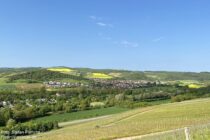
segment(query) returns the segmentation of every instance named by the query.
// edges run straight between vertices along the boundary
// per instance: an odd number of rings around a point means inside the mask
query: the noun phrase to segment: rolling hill
[[[131,71],[123,70],[101,69],[79,68],[71,68],[61,66],[63,67],[57,67],[43,68],[39,67],[35,68],[34,67],[24,68],[0,68],[0,90],[13,90],[18,88],[16,87],[31,87],[31,84],[37,84],[35,83],[43,84],[44,81],[57,81],[61,82],[80,83],[89,84],[87,83],[92,83],[94,79],[109,80],[137,80],[156,81],[160,81],[164,83],[171,84],[177,84],[185,86],[196,87],[204,87],[210,84],[210,72],[203,72],[199,73],[193,72],[178,72],[156,71]],[[42,87],[39,84],[38,88]]]
[[[177,103],[172,103],[159,105],[151,107],[141,108],[114,115],[100,119],[92,121],[81,123],[74,124],[70,124],[58,130],[52,131],[47,133],[36,135],[38,140],[54,140],[58,139],[69,140],[79,140],[83,139],[100,140],[107,140],[111,139],[142,135],[159,132],[177,129],[181,128],[186,127],[192,128],[195,133],[190,134],[193,138],[195,136],[198,130],[194,130],[195,126],[207,125],[210,121],[210,98],[206,99],[203,99],[188,101]],[[172,140],[179,139],[184,133],[184,131],[180,131],[178,135],[175,135],[175,130],[170,136],[174,136],[170,139]],[[167,134],[162,133],[162,138],[167,137]],[[203,130],[204,134],[208,130]],[[200,134],[202,130],[199,130]],[[210,135],[207,135],[209,139]],[[200,140],[199,138],[194,140]]]
[[[48,70],[44,69],[40,69],[42,70],[29,71],[24,73],[14,75],[7,77],[9,78],[8,81],[11,82],[18,80],[30,80],[40,82],[52,80],[64,79],[65,78],[77,80],[86,80],[86,79],[80,76],[78,76],[67,74],[61,72]]]
[[[21,76],[29,74],[31,71],[33,74],[34,70],[37,74],[38,70],[43,72],[45,70],[52,72],[51,75],[54,75],[59,73],[71,75],[86,78],[95,79],[93,78],[104,79],[112,79],[133,80],[159,80],[164,81],[185,80],[190,80],[205,81],[210,80],[210,73],[208,72],[202,72],[198,73],[194,72],[178,72],[158,71],[133,71],[121,70],[103,69],[99,69],[79,68],[59,67],[45,68],[36,67],[38,68],[0,68],[0,78],[4,78],[13,75],[17,75],[22,74]],[[62,76],[65,77],[64,75],[60,75],[62,79]]]

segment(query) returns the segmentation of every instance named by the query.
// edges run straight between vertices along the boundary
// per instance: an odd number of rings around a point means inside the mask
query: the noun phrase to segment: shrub
[[[90,106],[94,108],[100,108],[105,106],[106,105],[102,102],[94,102],[90,103]]]
[[[59,128],[58,124],[59,123],[55,121],[47,122],[33,122],[33,121],[25,123],[19,123],[15,125],[14,124],[14,120],[9,120],[8,123],[8,127],[4,128],[3,130],[7,132],[8,133],[4,135],[12,137],[17,136],[28,135],[37,133],[42,132],[50,131],[50,130]]]
[[[195,98],[195,97],[191,95],[186,94],[184,95],[180,95],[174,96],[171,98],[171,102],[179,102],[192,99]]]
[[[9,119],[7,122],[6,126],[7,128],[11,128],[15,126],[16,125],[16,121],[12,119]]]

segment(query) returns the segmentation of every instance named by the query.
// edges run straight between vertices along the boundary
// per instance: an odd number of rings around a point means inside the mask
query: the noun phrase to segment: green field
[[[16,88],[15,84],[7,84],[4,83],[0,84],[0,91],[9,90],[15,90]]]
[[[6,80],[8,79],[4,78],[0,78],[0,84],[5,83],[6,83]]]
[[[33,121],[54,121],[63,122],[77,120],[81,119],[85,119],[95,117],[107,115],[114,114],[122,112],[129,110],[124,108],[111,107],[109,108],[105,108],[90,110],[75,112],[71,113],[57,114],[36,119]]]
[[[69,140],[93,139],[94,140],[109,139],[118,138],[148,134],[156,132],[159,132],[181,128],[188,126],[206,124],[210,122],[210,98],[206,99],[202,99],[177,103],[172,103],[159,105],[151,107],[147,107],[128,111],[124,113],[117,114],[107,118],[103,118],[99,120],[92,121],[80,124],[67,126],[58,130],[57,130],[42,134],[39,135],[43,136],[36,139],[49,140],[54,140],[58,139]],[[174,140],[172,135],[165,135],[164,137]],[[209,131],[201,131],[205,133],[209,133]]]

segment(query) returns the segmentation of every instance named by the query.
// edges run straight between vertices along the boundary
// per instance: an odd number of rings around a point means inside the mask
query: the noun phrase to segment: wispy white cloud
[[[103,18],[92,15],[88,17],[97,25],[101,27],[107,27],[112,28],[113,26],[113,24],[107,23],[103,21]]]
[[[158,42],[164,39],[166,37],[159,37],[152,40],[154,42]]]
[[[102,18],[101,17],[97,17],[97,16],[92,15],[88,17],[92,20],[102,20]]]
[[[99,26],[104,27],[113,27],[113,25],[112,24],[108,24],[103,22],[99,22],[95,23]]]
[[[98,17],[93,16],[89,16],[90,19],[94,20]]]
[[[92,15],[93,16],[89,16],[89,20],[90,18],[92,22],[96,25],[100,27],[107,28],[113,28],[113,24],[108,23],[104,22],[104,19],[103,18]],[[112,40],[112,36],[111,38],[108,34],[108,36],[103,34],[103,32],[99,32],[98,35],[100,38],[100,39],[108,41],[111,41]]]
[[[125,40],[121,41],[120,43],[123,47],[130,48],[135,48],[139,46],[139,44],[135,42],[132,42]]]
[[[96,24],[100,26],[104,26],[103,27],[108,25],[102,22],[97,22]]]

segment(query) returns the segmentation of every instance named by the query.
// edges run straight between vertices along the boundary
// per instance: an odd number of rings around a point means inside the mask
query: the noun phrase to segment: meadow
[[[177,103],[173,103],[165,104],[149,107],[141,108],[113,115],[109,117],[98,120],[82,123],[83,124],[70,125],[60,129],[46,133],[37,135],[37,139],[44,140],[55,140],[53,139],[74,140],[88,139],[95,140],[106,140],[125,137],[143,135],[152,133],[159,132],[181,128],[188,126],[191,127],[197,125],[208,124],[210,121],[210,99],[208,98],[206,99],[201,99]],[[173,135],[164,135],[168,139],[173,139]],[[200,132],[196,132],[194,137],[199,137],[198,136]],[[210,131],[201,131],[208,134]],[[183,135],[178,135],[181,137]]]
[[[107,115],[114,114],[126,111],[129,109],[114,107],[110,107],[108,108],[104,108],[89,110],[82,111],[69,113],[59,114],[55,114],[48,116],[39,118],[34,120],[35,121],[53,121],[64,122],[76,120],[83,119],[91,118],[96,117]]]
[[[9,90],[15,90],[16,88],[15,84],[0,84],[0,91]]]

